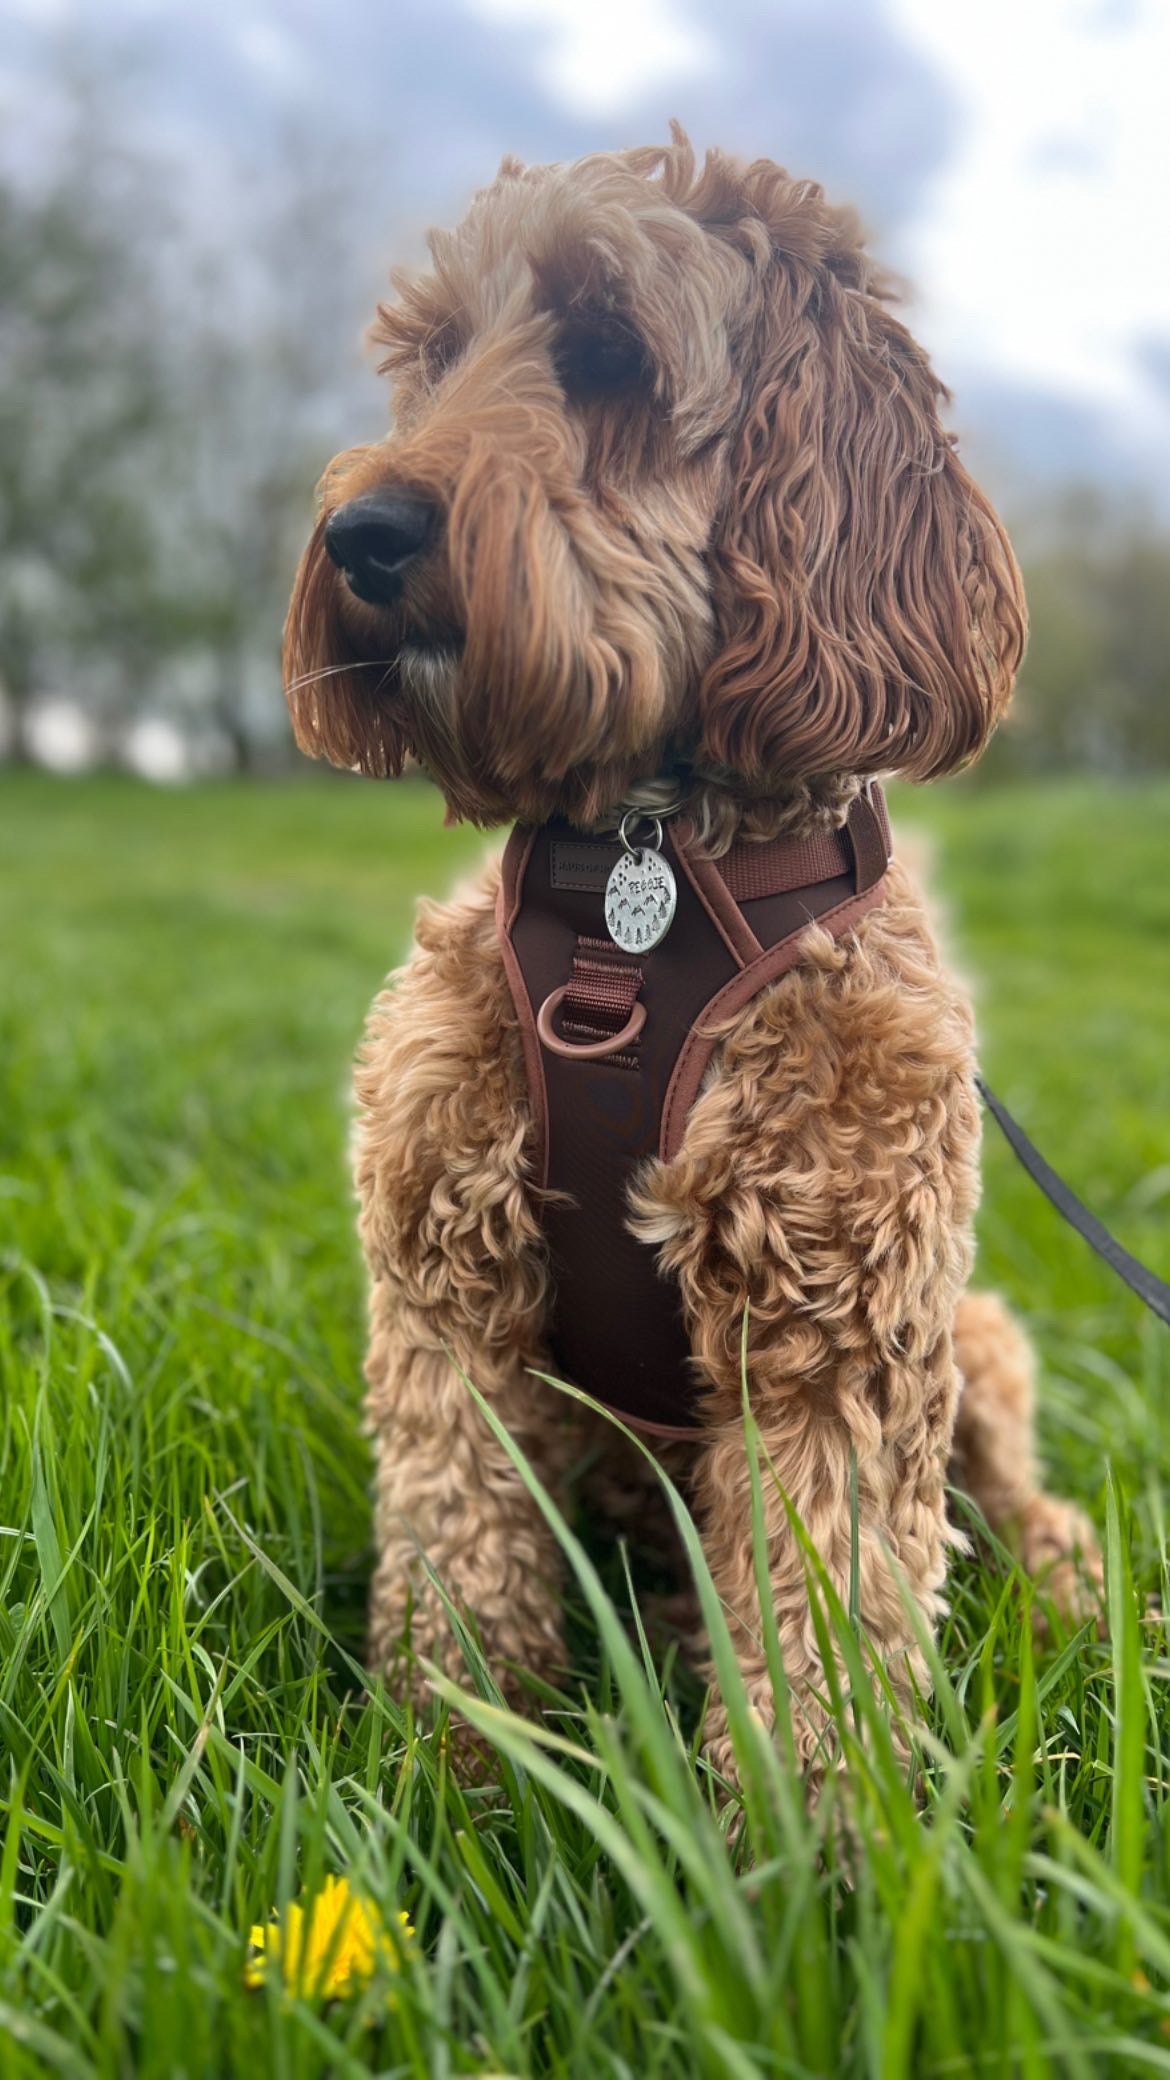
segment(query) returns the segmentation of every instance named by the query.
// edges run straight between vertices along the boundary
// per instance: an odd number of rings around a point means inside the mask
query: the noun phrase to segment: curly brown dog
[[[286,626],[286,683],[299,744],[344,766],[394,776],[413,755],[443,789],[452,818],[606,837],[629,809],[662,811],[695,887],[734,859],[841,842],[872,775],[935,779],[976,757],[1008,701],[1026,637],[1020,577],[1002,528],[939,423],[945,392],[902,323],[852,216],[772,164],[695,155],[678,130],[672,144],[529,170],[508,161],[456,231],[433,236],[431,271],[401,278],[375,329],[396,384],[393,433],[332,463]],[[1029,1351],[996,1299],[964,1295],[978,1187],[979,1126],[970,1008],[941,964],[920,896],[896,861],[871,906],[805,928],[783,974],[724,1018],[673,1154],[652,1153],[631,1173],[624,1211],[686,1332],[693,1425],[661,1450],[684,1476],[754,1704],[770,1719],[773,1695],[759,1636],[740,1392],[744,1308],[750,1400],[778,1477],[844,1596],[851,1571],[851,1462],[856,1464],[861,1619],[902,1702],[927,1685],[897,1577],[934,1625],[946,1576],[948,1463],[1024,1562],[1071,1596],[1077,1562],[1098,1568],[1088,1526],[1036,1482]],[[451,904],[423,906],[413,955],[376,1004],[359,1070],[361,1231],[372,1281],[368,1411],[378,1450],[372,1654],[392,1658],[412,1606],[413,1648],[456,1673],[461,1659],[420,1554],[471,1613],[509,1695],[522,1695],[518,1670],[561,1668],[560,1557],[551,1534],[459,1378],[467,1370],[555,1494],[585,1456],[618,1520],[638,1517],[653,1479],[613,1427],[532,1376],[554,1364],[557,1290],[537,1148],[532,1039],[504,962],[497,862]],[[769,1566],[802,1758],[815,1776],[824,1764],[824,1688],[801,1559],[780,1494],[768,1485]],[[734,1767],[717,1697],[705,1733],[715,1766]],[[620,1319],[613,1376],[577,1384],[622,1408]],[[610,1301],[599,1277],[594,1312],[604,1330]]]

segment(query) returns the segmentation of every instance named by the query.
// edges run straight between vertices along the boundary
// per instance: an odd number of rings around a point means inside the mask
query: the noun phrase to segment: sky
[[[1163,219],[1170,188],[1170,0],[725,0],[347,0],[343,11],[327,0],[100,0],[4,0],[9,30],[0,34],[0,138],[32,164],[52,110],[51,67],[81,34],[120,38],[145,83],[130,100],[136,122],[194,169],[217,235],[240,236],[236,200],[267,129],[289,114],[314,127],[348,179],[362,308],[380,292],[387,267],[430,221],[449,219],[507,149],[538,159],[664,135],[668,116],[680,115],[696,139],[775,157],[859,205],[882,250],[914,283],[913,321],[955,392],[957,422],[985,445],[1003,479],[1044,482],[1075,474],[1140,486],[1170,511],[1170,238]]]
[[[1139,410],[1165,404],[1170,368],[1162,374],[1162,399],[1156,395],[1160,353],[1170,361],[1170,238],[1165,211],[1170,192],[1170,131],[1165,98],[1170,79],[1170,9],[1163,0],[1107,5],[1104,0],[981,0],[978,8],[941,8],[935,0],[899,0],[897,16],[945,70],[962,96],[967,118],[955,159],[928,197],[912,243],[917,277],[926,286],[930,327],[940,346],[1030,378]]]

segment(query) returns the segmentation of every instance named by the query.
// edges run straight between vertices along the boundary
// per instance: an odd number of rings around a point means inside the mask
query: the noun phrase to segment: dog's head
[[[997,518],[962,466],[938,416],[946,395],[917,344],[889,308],[889,288],[864,251],[855,219],[767,161],[744,167],[716,152],[700,168],[679,132],[671,147],[597,156],[568,167],[504,168],[455,233],[434,235],[430,271],[397,279],[398,301],[380,311],[375,333],[395,382],[395,425],[385,441],[340,456],[325,475],[321,513],[298,574],[286,632],[286,684],[302,748],[375,774],[397,773],[412,751],[440,782],[454,814],[483,822],[563,814],[589,824],[636,783],[676,769],[721,774],[739,793],[766,797],[802,781],[894,771],[930,779],[976,756],[1008,699],[1026,631],[1018,571]]]

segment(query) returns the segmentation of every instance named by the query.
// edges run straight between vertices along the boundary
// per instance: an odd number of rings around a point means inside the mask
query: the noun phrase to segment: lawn
[[[1109,1544],[1109,1638],[1031,1628],[1027,1590],[999,1550],[957,1565],[915,1799],[889,1745],[884,1697],[810,1559],[811,1594],[846,1658],[841,1730],[853,1756],[853,1829],[804,1813],[779,1747],[738,1714],[745,1811],[734,1837],[694,1751],[699,1699],[677,1669],[642,1658],[618,1556],[572,1554],[578,1670],[539,1737],[498,1710],[470,1642],[466,1709],[489,1729],[500,1763],[486,1787],[464,1794],[450,1776],[443,1713],[418,1723],[360,1668],[369,1529],[359,1403],[363,1297],[344,1162],[347,1065],[373,988],[404,945],[415,894],[440,891],[485,841],[443,826],[428,790],[327,779],[161,793],[116,780],[66,783],[8,773],[0,795],[0,2075],[541,2074],[620,2080],[682,2075],[956,2076],[1170,2072],[1170,1777],[1164,1497],[1170,1484],[1170,1338],[1061,1224],[989,1129],[979,1271],[1022,1310],[1044,1357],[1044,1445],[1054,1482],[1091,1509]],[[897,813],[932,837],[956,955],[977,984],[987,1076],[1089,1203],[1156,1269],[1170,1262],[1170,785],[902,794]],[[244,1980],[249,1927],[339,1874],[389,1921],[406,1909],[416,1932],[362,1992],[341,2000]]]

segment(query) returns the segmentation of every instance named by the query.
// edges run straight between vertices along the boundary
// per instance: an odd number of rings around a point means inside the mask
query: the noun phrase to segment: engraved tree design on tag
[[[673,921],[678,896],[672,869],[659,852],[648,847],[625,853],[610,873],[605,896],[605,920],[610,936],[618,947],[630,953],[645,952],[661,942]]]

